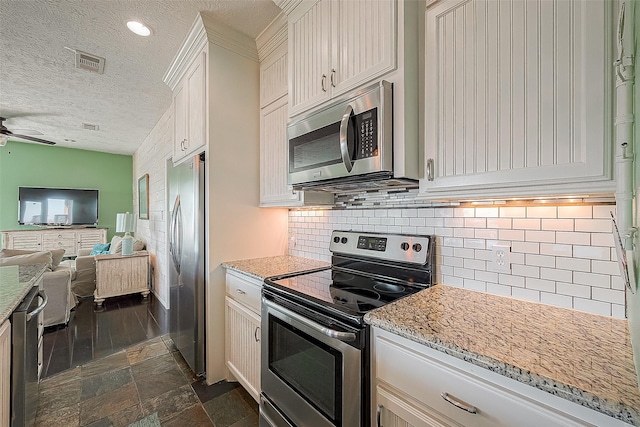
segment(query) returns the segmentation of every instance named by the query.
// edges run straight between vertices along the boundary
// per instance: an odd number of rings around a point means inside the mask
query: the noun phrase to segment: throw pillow
[[[52,257],[52,264],[51,268],[52,270],[56,270],[63,258],[65,253],[65,249],[53,249],[55,250],[50,250]]]
[[[32,254],[38,252],[38,251],[29,250],[11,249],[6,249],[6,248],[0,250],[0,258],[5,258],[12,257],[17,255],[21,255]]]
[[[48,269],[51,269],[52,261],[52,257],[51,252],[47,251],[45,252],[37,252],[29,254],[15,255],[15,256],[0,258],[0,266],[23,265],[42,264],[46,264]]]
[[[110,249],[110,243],[101,244],[99,243],[95,245],[90,253],[91,256],[106,254],[110,253],[109,247]]]
[[[119,236],[114,236],[111,241],[110,252],[112,254],[120,254],[122,251],[122,238]]]

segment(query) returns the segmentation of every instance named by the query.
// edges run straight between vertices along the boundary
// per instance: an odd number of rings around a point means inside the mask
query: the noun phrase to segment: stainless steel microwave
[[[288,182],[296,189],[324,189],[328,191],[357,189],[363,186],[370,187],[382,181],[386,182],[393,179],[393,91],[391,82],[382,81],[359,91],[352,96],[337,102],[328,107],[289,124],[287,129],[288,141]]]

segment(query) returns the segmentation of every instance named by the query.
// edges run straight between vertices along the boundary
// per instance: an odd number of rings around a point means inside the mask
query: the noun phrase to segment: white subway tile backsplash
[[[296,238],[297,246],[289,249],[291,254],[329,261],[328,240],[333,229],[402,233],[434,234],[436,238],[436,276],[439,283],[478,290],[621,318],[624,317],[624,287],[618,271],[608,212],[616,207],[610,203],[606,205],[584,206],[537,206],[427,207],[352,209],[305,211],[290,211],[289,219],[290,235]],[[492,248],[497,242],[511,247],[511,271],[507,273],[493,271]]]
[[[592,218],[592,206],[558,206],[558,218]]]
[[[511,245],[511,251],[514,252],[534,254],[540,254],[540,243],[530,242],[518,241],[514,241]]]
[[[519,218],[525,218],[526,216],[526,208],[524,207],[500,207],[499,209],[499,213],[500,217]]]
[[[575,231],[582,232],[589,232],[608,233],[612,233],[612,223],[610,220],[602,219],[575,219]]]
[[[557,218],[557,208],[554,206],[533,206],[531,207],[527,207],[526,214],[528,218]]]
[[[508,229],[512,228],[512,219],[510,218],[487,218],[487,228]]]
[[[499,215],[499,208],[495,207],[486,207],[482,208],[476,208],[475,216],[479,218],[497,218]]]
[[[573,308],[573,298],[569,296],[562,295],[554,293],[544,292],[540,292],[540,302],[547,304],[565,308]]]
[[[587,233],[571,232],[556,232],[556,242],[564,244],[587,245],[591,245],[591,234]]]
[[[585,299],[574,297],[573,302],[573,307],[574,309],[591,313],[598,314],[606,316],[611,316],[611,303],[603,302],[590,299]]]
[[[625,304],[625,291],[621,290],[607,289],[595,288],[595,286],[592,290],[592,298],[596,300],[618,304]]]
[[[498,283],[505,285],[519,287],[524,289],[525,283],[525,279],[524,277],[508,274],[500,273]]]
[[[595,246],[603,246],[614,247],[615,245],[613,233],[591,233],[591,244]]]
[[[554,281],[541,279],[531,278],[525,278],[525,288],[548,292],[555,293],[556,289]]]
[[[549,231],[574,231],[574,219],[542,219],[542,223],[541,225],[542,229]]]
[[[555,232],[547,231],[525,230],[525,240],[529,241],[540,242],[555,243]]]
[[[552,268],[556,268],[556,258],[553,256],[543,255],[529,254],[525,254],[525,261],[526,265]]]
[[[568,257],[572,257],[573,248],[571,245],[559,244],[540,243],[540,254],[545,255],[559,256]]]
[[[531,289],[517,288],[512,288],[512,295],[514,298],[531,301],[536,302],[540,302],[540,292],[536,290]]]
[[[573,245],[573,257],[578,258],[586,258],[598,260],[602,260],[606,261],[610,260],[611,249],[607,247],[585,246]]]
[[[558,281],[563,282],[571,282],[573,273],[569,270],[565,270],[552,268],[540,268],[540,278],[543,279]]]
[[[603,288],[610,288],[610,277],[612,276],[602,274],[581,272],[574,272],[573,277],[573,282],[579,284],[588,285],[594,287]]]
[[[616,209],[615,205],[595,205],[592,207],[593,213],[593,218],[611,219],[611,211],[616,216]]]
[[[563,295],[574,296],[587,299],[591,297],[591,287],[588,286],[571,283],[556,282],[556,292]]]
[[[498,236],[499,240],[514,241],[525,241],[525,234],[524,230],[501,229],[502,230],[498,230]]]
[[[494,282],[487,282],[486,287],[488,292],[492,294],[504,296],[511,296],[512,288],[509,286],[501,285]]]

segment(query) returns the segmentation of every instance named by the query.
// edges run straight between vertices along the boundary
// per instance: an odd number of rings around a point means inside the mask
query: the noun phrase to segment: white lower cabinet
[[[261,320],[260,315],[261,292],[262,284],[259,280],[233,271],[227,271],[226,278],[227,295],[225,299],[225,322],[226,326],[225,355],[226,365],[232,375],[249,393],[259,403],[260,387],[260,338],[261,334],[260,325]]]
[[[7,318],[0,326],[0,426],[4,427],[10,425],[10,390],[11,368],[11,325],[9,320]]]
[[[372,407],[379,426],[389,427],[422,426],[506,427],[511,426],[527,427],[580,426],[626,426],[627,424],[590,409],[462,360],[388,332],[373,328],[374,403]]]

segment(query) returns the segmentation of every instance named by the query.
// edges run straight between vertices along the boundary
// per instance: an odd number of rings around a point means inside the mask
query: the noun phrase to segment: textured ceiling
[[[9,119],[3,124],[15,133],[22,130],[32,130],[42,133],[38,137],[56,142],[58,146],[132,155],[171,103],[171,90],[163,83],[162,78],[200,10],[254,38],[276,17],[280,10],[271,0],[197,0],[0,0],[0,115]],[[75,54],[66,48],[82,51],[106,58],[103,75],[75,68]],[[135,35],[127,29],[126,22],[132,19],[142,20],[153,30],[152,36],[145,38]],[[82,123],[98,125],[99,131],[82,130]]]

